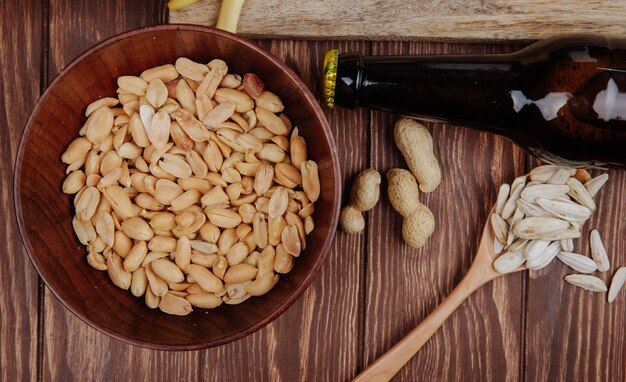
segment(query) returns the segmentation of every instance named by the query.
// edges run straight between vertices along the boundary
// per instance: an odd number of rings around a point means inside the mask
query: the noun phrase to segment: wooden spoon
[[[461,303],[469,297],[477,288],[502,275],[495,270],[492,265],[496,257],[493,247],[495,238],[490,222],[491,213],[484,228],[475,259],[467,273],[460,283],[444,301],[425,319],[399,342],[357,376],[353,381],[363,382],[368,381],[389,381],[422,347]],[[515,270],[515,272],[527,269],[524,265]]]

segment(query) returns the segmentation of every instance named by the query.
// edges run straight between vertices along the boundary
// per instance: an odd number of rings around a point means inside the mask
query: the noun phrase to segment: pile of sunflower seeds
[[[547,266],[556,258],[579,273],[566,276],[565,281],[576,286],[595,292],[607,292],[607,287],[602,279],[588,274],[596,271],[605,272],[610,270],[609,258],[598,231],[592,230],[590,236],[591,257],[573,252],[574,244],[573,240],[581,236],[581,229],[597,207],[593,198],[609,178],[607,173],[592,178],[586,170],[554,165],[543,165],[532,170],[530,174],[517,177],[511,185],[504,183],[499,190],[495,210],[491,217],[491,223],[495,237],[494,252],[500,254],[493,265],[498,272],[503,274],[513,272],[525,264],[529,270],[537,270]],[[614,275],[608,298],[609,302],[613,301],[626,280],[626,267],[621,267]]]

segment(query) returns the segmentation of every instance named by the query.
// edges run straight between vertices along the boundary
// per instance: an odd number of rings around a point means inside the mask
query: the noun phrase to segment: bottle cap
[[[326,105],[332,108],[334,105],[335,97],[335,93],[337,74],[338,61],[339,51],[336,49],[332,49],[326,53],[324,58],[322,88],[323,94],[323,98]]]

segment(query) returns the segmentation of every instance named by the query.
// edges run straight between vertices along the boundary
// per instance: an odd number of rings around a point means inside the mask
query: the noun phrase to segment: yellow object
[[[323,98],[326,105],[332,108],[334,106],[334,102],[336,82],[338,59],[339,52],[336,48],[328,51],[324,57],[323,72],[323,82],[322,84]]]
[[[218,28],[229,32],[236,33],[239,17],[244,0],[223,0],[222,3],[216,25],[217,29]]]
[[[174,11],[182,8],[197,2],[200,0],[172,0],[167,3],[167,5],[170,11]]]

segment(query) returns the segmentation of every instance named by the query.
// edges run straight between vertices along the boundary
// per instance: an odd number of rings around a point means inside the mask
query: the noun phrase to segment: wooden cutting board
[[[533,40],[561,33],[584,32],[597,32],[613,35],[626,36],[626,0],[424,0],[418,1],[396,0],[246,0],[243,6],[237,32],[248,37],[264,38],[383,40],[474,41],[509,40]],[[170,12],[169,19],[170,23],[188,23],[215,26],[221,0],[202,0],[194,4],[177,11]]]

